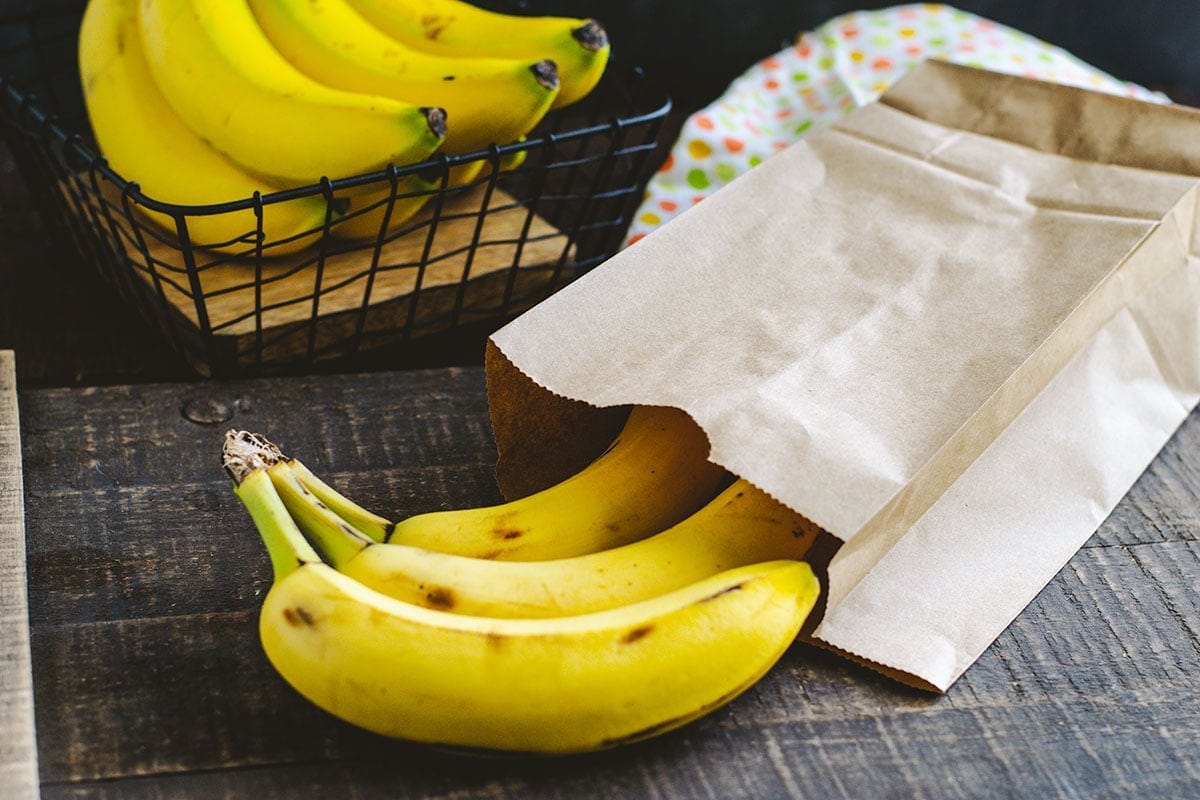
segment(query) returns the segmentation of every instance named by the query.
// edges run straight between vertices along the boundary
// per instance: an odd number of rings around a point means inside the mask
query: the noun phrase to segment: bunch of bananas
[[[376,733],[447,746],[533,753],[579,752],[613,746],[673,729],[729,701],[756,682],[789,647],[817,599],[819,584],[804,558],[818,531],[812,524],[743,480],[735,480],[706,459],[707,439],[687,415],[675,409],[636,406],[612,445],[581,472],[549,489],[497,507],[425,513],[394,522],[361,508],[256,433],[228,432],[223,461],[271,556],[275,579],[260,612],[260,637],[268,658],[285,680],[317,706]]]
[[[192,206],[213,205],[381,169],[424,161],[434,153],[463,154],[522,139],[551,109],[576,101],[592,90],[606,66],[609,49],[604,31],[593,20],[511,16],[485,11],[456,0],[89,0],[79,34],[79,64],[87,111],[100,151],[119,174],[137,183],[146,195],[164,203]],[[349,237],[377,236],[384,212],[370,213],[389,189],[362,189],[337,198],[335,213],[319,195],[264,206],[261,239],[272,244],[271,255],[289,252],[310,243],[329,215],[352,215],[336,232]],[[257,242],[256,210],[188,216],[191,243],[230,252]],[[395,223],[416,212],[428,196],[419,194],[395,204],[390,219]],[[450,180],[460,184],[472,180],[485,163],[479,160],[456,170]],[[174,216],[146,209],[147,215],[174,233],[180,223]],[[413,177],[401,190],[426,191],[430,185]]]

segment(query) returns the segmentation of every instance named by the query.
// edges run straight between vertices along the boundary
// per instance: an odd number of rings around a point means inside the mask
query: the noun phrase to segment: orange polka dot
[[[692,203],[693,205],[698,203],[705,199],[706,195],[694,195],[692,198]]]
[[[907,55],[916,57],[922,55],[923,49],[920,45],[914,44],[907,47],[905,51]]]
[[[779,119],[785,119],[791,116],[795,111],[791,108],[780,108],[775,113],[775,117]]]
[[[763,68],[770,70],[775,70],[779,68],[780,64],[778,60],[772,57],[769,57],[760,62],[760,63]]]
[[[811,48],[806,42],[801,42],[795,47],[795,51],[798,56],[802,58],[808,58],[811,54]]]
[[[975,52],[977,48],[972,44],[968,42],[964,42],[959,45],[957,49],[961,52],[968,53]]]
[[[712,130],[714,127],[714,123],[712,119],[706,116],[701,115],[696,118],[696,123],[698,127],[707,130]]]
[[[789,145],[789,143],[784,141],[775,141],[771,144],[774,150],[781,150],[787,148]]]
[[[745,126],[753,135],[757,136],[761,133],[760,129],[751,122],[745,121]]]
[[[769,79],[764,82],[764,88],[772,91],[778,89],[780,84],[777,80],[773,79]]]
[[[664,199],[659,201],[659,206],[663,211],[672,212],[678,208],[678,204],[670,200]]]
[[[724,140],[725,147],[730,152],[739,152],[744,149],[744,142],[732,137],[726,137]]]
[[[858,36],[860,30],[855,27],[849,26],[851,27],[846,27],[841,30],[842,36],[847,39],[853,39]]]
[[[632,245],[645,238],[646,234],[644,233],[637,233],[630,236],[628,240],[628,245]]]
[[[672,155],[668,155],[666,159],[660,167],[658,172],[666,172],[671,170],[674,165],[674,159]]]
[[[872,68],[877,71],[883,71],[893,68],[893,63],[887,57],[878,57],[872,63]]]

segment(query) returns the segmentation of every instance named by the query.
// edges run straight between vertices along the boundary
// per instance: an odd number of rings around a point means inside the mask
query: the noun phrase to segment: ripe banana
[[[579,473],[546,490],[497,506],[419,514],[394,523],[361,507],[320,480],[299,461],[290,461],[301,483],[344,520],[374,541],[386,541],[469,557],[513,561],[532,561],[571,557],[623,545],[669,528],[711,500],[729,478],[725,471],[707,460],[708,438],[684,411],[665,407],[635,406],[612,446]]]
[[[597,613],[547,619],[494,619],[445,613],[397,601],[361,585],[322,562],[292,520],[264,470],[230,455],[227,445],[226,465],[236,482],[235,491],[251,515],[270,553],[275,578],[261,609],[259,631],[264,652],[279,674],[304,697],[345,721],[380,734],[442,745],[528,753],[569,753],[609,747],[672,730],[728,702],[761,678],[788,648],[814,604],[820,586],[805,562],[773,561],[727,571],[652,599]]]
[[[594,20],[559,17],[525,17],[488,11],[458,0],[349,0],[350,4],[373,24],[391,36],[415,49],[446,56],[530,58],[554,60],[562,86],[552,108],[560,108],[580,100],[594,88],[602,75],[608,60],[610,48],[605,30]]]
[[[265,33],[279,52],[308,77],[335,88],[368,93],[414,103],[435,104],[445,109],[449,125],[443,149],[452,155],[480,151],[492,143],[507,144],[528,133],[545,115],[558,92],[559,83],[555,63],[543,59],[471,58],[438,55],[413,49],[376,28],[344,0],[248,0]]]
[[[87,111],[98,146],[112,168],[125,179],[137,182],[146,195],[158,201],[180,205],[217,204],[251,197],[257,189],[265,194],[285,188],[259,180],[225,158],[192,132],[167,103],[151,77],[138,37],[136,0],[90,0],[82,18],[78,50],[81,78]],[[303,235],[321,229],[325,216],[325,201],[317,196],[263,206],[263,242],[266,255],[278,255],[301,248],[315,237]],[[253,251],[257,224],[254,212],[249,210],[212,215],[188,215],[188,235],[193,244],[232,253]],[[139,210],[174,235],[177,225],[172,217],[143,207]]]
[[[581,556],[545,561],[507,562],[469,558],[390,543],[376,543],[351,527],[304,488],[285,460],[268,468],[278,494],[309,542],[340,573],[387,596],[413,604],[456,613],[486,617],[537,618],[574,615],[610,609],[665,594],[728,569],[778,559],[802,560],[817,534],[817,527],[742,479],[736,482],[705,507],[666,531],[634,543]]]
[[[141,38],[154,79],[175,110],[197,134],[233,160],[257,174],[299,184],[315,183],[320,177],[340,178],[382,167],[388,163],[404,164],[422,161],[440,146],[445,136],[445,114],[440,108],[410,104],[378,96],[337,90],[319,84],[296,69],[273,48],[246,3],[223,0],[141,0],[139,17]]]
[[[480,152],[493,143],[506,144],[527,135],[540,121],[559,92],[557,71],[553,61],[442,56],[412,49],[376,28],[344,0],[250,0],[250,6],[263,30],[279,52],[308,77],[336,89],[364,92],[407,102],[433,104],[445,109],[449,123],[442,150],[452,155]],[[332,230],[342,239],[372,239],[381,236],[390,188],[369,187],[349,193],[355,206],[372,210],[351,216]],[[409,199],[398,197],[388,218],[387,232],[395,231],[428,201],[429,194]],[[462,186],[477,177],[486,162],[479,160],[451,168],[448,186]],[[418,191],[415,186],[404,186],[404,192]]]

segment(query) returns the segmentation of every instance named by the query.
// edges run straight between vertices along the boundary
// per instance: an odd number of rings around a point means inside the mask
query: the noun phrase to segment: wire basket
[[[0,2],[0,130],[53,237],[68,244],[173,344],[199,374],[209,376],[251,375],[337,365],[376,348],[414,348],[434,334],[480,327],[494,329],[615,253],[644,190],[662,122],[670,109],[670,99],[637,70],[622,71],[616,62],[585,102],[548,116],[526,139],[472,154],[436,157],[430,161],[202,207],[167,204],[141,193],[134,175],[117,175],[97,153],[88,125],[78,78],[76,42],[84,2]],[[322,197],[328,210],[322,223],[289,239],[263,242],[262,220],[273,204]],[[249,221],[245,235],[205,248],[193,243],[192,230],[202,216],[241,211]],[[369,199],[343,216],[338,213],[344,194]],[[168,224],[150,221],[147,210]]]

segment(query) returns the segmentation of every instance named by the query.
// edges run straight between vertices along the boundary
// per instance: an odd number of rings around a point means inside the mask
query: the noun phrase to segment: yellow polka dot
[[[886,91],[889,87],[889,83],[885,81],[881,81],[875,83],[872,88],[873,92],[878,93],[882,93]]]
[[[651,225],[657,225],[661,223],[661,219],[658,215],[651,212],[645,212],[638,217],[639,221]]]
[[[852,50],[849,55],[852,61],[856,62],[862,62],[866,56],[862,52],[857,50]]]
[[[898,31],[901,37],[908,38],[915,36],[916,32],[914,28],[906,27],[907,28],[902,28]]]
[[[687,148],[690,155],[695,158],[700,159],[705,158],[712,154],[712,147],[702,140],[697,139],[689,142]]]

